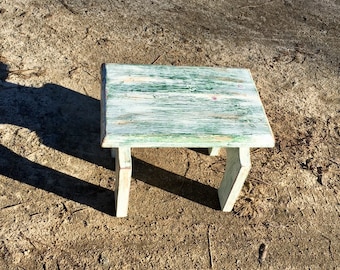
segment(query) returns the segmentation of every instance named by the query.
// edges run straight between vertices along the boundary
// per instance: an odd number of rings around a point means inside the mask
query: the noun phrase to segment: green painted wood
[[[151,65],[135,65],[105,64],[102,68],[101,128],[102,146],[110,148],[123,146],[136,147],[274,147],[274,138],[257,91],[249,70],[243,69],[200,67],[182,67]]]

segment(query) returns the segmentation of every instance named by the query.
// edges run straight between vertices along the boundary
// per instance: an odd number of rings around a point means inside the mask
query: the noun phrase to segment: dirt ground
[[[340,269],[340,57],[340,0],[335,0],[194,0],[119,0],[0,0],[0,269]],[[115,174],[113,162],[107,149],[101,149],[99,141],[100,111],[100,65],[105,62],[202,66],[242,67],[251,69],[276,139],[275,149],[251,149],[253,168],[232,213],[220,212],[216,191],[224,172],[226,156],[208,157],[203,149],[133,149],[133,173],[128,218],[114,218],[114,188]]]

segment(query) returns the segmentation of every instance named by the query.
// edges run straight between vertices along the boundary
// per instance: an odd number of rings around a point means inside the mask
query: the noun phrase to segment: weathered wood
[[[249,70],[245,69],[237,69],[202,67],[182,67],[147,65],[129,65],[107,64],[103,66],[102,103],[102,115],[101,128],[102,146],[111,148],[123,146],[136,147],[190,147],[194,148],[221,147],[270,147],[274,145],[274,139],[259,96]]]
[[[239,195],[243,185],[247,177],[251,167],[250,152],[250,148],[227,148],[227,162],[224,177],[218,190],[218,194],[221,207],[222,211],[230,212],[232,209]]]
[[[116,217],[126,217],[128,212],[129,193],[131,180],[132,171],[131,150],[129,147],[120,147],[117,152],[116,161],[116,178],[115,195]]]
[[[123,217],[127,215],[132,166],[131,161],[131,147],[176,147],[209,148],[210,155],[218,155],[219,149],[223,147],[227,148],[227,159],[226,172],[218,190],[221,207],[223,211],[231,211],[251,167],[249,147],[274,147],[274,138],[258,93],[249,70],[239,69],[199,67],[182,67],[147,65],[131,65],[105,64],[102,68],[101,127],[101,139],[102,147],[117,148],[116,165],[117,178],[116,185],[116,210],[117,216]],[[111,150],[114,157],[115,150]]]

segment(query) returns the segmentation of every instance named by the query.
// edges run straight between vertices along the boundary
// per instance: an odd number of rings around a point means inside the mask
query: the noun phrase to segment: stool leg
[[[216,147],[212,148],[208,148],[209,155],[212,156],[218,156],[220,152],[221,148],[219,147]]]
[[[112,148],[111,151],[111,156],[114,160],[116,158],[117,154],[117,148]]]
[[[116,176],[115,195],[116,217],[126,217],[128,212],[129,192],[132,172],[131,149],[128,147],[119,147],[117,152],[116,161]]]
[[[227,148],[227,159],[226,170],[223,179],[219,188],[218,193],[221,209],[226,212],[230,212],[232,209],[239,195],[243,185],[247,177],[251,167],[250,152],[250,148]]]

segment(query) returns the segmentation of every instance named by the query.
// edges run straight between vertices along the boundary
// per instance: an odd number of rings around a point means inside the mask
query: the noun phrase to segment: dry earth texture
[[[168,1],[152,0],[0,0],[0,59],[1,63],[0,100],[0,269],[340,269],[340,162],[339,156],[340,129],[340,0],[334,0],[174,0]],[[133,149],[133,174],[128,218],[114,218],[114,193],[115,172],[109,151],[100,148],[99,139],[100,64],[105,62],[201,66],[240,67],[251,69],[276,139],[275,149],[252,149],[252,170],[233,211],[227,214],[219,210],[216,190],[223,176],[226,156],[210,157],[199,149]]]

